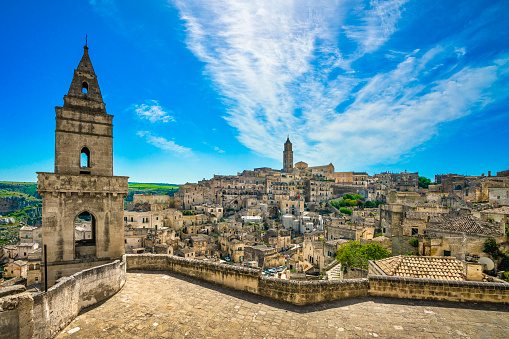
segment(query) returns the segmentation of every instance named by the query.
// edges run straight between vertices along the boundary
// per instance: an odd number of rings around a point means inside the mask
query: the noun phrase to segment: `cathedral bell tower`
[[[124,253],[123,203],[128,191],[128,177],[113,176],[113,134],[112,115],[107,114],[97,79],[88,54],[88,47],[85,45],[83,56],[74,74],[68,93],[64,98],[64,107],[56,107],[55,156],[55,173],[38,172],[38,191],[42,198],[42,230],[43,252],[42,279],[44,287],[50,287],[61,277],[68,276],[87,268],[107,263],[120,258]],[[47,271],[44,271],[44,258],[46,258]]]
[[[289,135],[284,145],[283,160],[283,172],[287,173],[292,172],[293,168],[293,157],[292,144],[289,139]]]

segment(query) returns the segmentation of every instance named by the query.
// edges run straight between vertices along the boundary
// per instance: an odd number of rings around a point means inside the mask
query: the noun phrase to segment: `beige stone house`
[[[28,261],[24,260],[16,260],[16,261],[9,263],[5,266],[4,267],[4,277],[9,278],[16,278],[18,277],[25,278],[27,277],[28,267]]]

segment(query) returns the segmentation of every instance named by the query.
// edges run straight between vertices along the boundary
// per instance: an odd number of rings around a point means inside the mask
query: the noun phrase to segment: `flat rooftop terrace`
[[[128,281],[121,291],[109,299],[82,311],[56,338],[232,338],[245,337],[268,338],[329,338],[333,337],[348,338],[436,338],[509,338],[509,305],[439,302],[383,298],[365,298],[351,299],[306,306],[297,306],[222,287],[169,272],[140,272],[127,272]]]

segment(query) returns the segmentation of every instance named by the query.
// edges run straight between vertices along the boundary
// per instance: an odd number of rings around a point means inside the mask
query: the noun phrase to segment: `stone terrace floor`
[[[225,288],[205,282],[166,272],[144,272],[128,272],[128,282],[120,292],[106,301],[85,310],[60,333],[57,338],[225,338],[251,337],[262,338],[332,338],[337,337],[344,338],[458,338],[462,337],[479,338],[509,338],[509,307],[501,305],[420,301],[399,299],[371,298],[351,299],[300,307]]]

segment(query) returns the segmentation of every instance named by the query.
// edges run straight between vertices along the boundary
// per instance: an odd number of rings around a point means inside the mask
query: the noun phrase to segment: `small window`
[[[87,147],[83,147],[81,151],[81,167],[87,168],[90,167],[90,152],[88,148]]]
[[[412,228],[412,235],[417,235],[418,233],[418,228]]]
[[[87,94],[88,92],[88,84],[87,82],[83,82],[82,85],[82,93],[83,93]]]
[[[451,251],[448,251],[444,250],[444,256],[450,257],[451,255]]]

